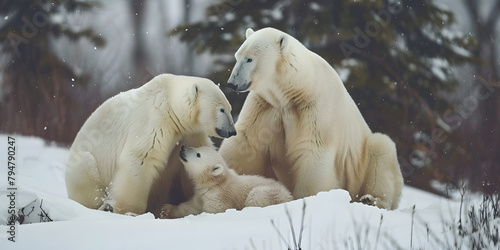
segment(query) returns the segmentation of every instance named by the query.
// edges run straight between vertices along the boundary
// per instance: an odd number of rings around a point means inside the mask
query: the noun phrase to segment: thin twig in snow
[[[297,243],[294,229],[292,219],[287,206],[285,203],[285,210],[287,217],[289,221],[290,227],[291,229],[293,242],[295,247],[297,246]]]
[[[378,242],[380,233],[381,226],[383,222],[383,214],[381,214],[379,227],[378,228],[376,239],[375,246],[375,250],[377,249]]]
[[[43,199],[41,199],[40,207],[41,211],[40,215],[39,213],[40,218],[40,222],[51,222],[53,221],[49,216],[47,212],[42,208],[43,203]]]
[[[299,250],[301,249],[302,237],[304,229],[304,221],[305,215],[306,203],[304,198],[303,203],[302,213],[301,224],[299,236],[299,239],[298,246],[297,246]]]
[[[287,249],[290,250],[291,250],[291,246],[290,245],[281,233],[277,227],[274,222],[275,221],[271,219],[271,222],[274,228],[279,235],[283,242],[285,242],[286,246],[287,244]]]
[[[413,234],[414,217],[415,213],[415,209],[416,205],[413,205],[412,209],[412,213],[411,228],[410,246],[410,250],[412,248]]]

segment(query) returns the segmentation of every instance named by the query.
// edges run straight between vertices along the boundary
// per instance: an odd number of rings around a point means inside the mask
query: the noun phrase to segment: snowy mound
[[[372,248],[389,249],[400,248],[429,249],[450,247],[467,239],[457,239],[458,232],[456,228],[460,207],[460,201],[452,201],[409,187],[404,188],[402,200],[398,210],[388,211],[357,203],[350,203],[350,197],[346,191],[334,190],[284,204],[262,208],[246,208],[241,211],[229,210],[221,214],[205,214],[172,220],[160,220],[149,214],[133,217],[88,209],[67,198],[64,180],[64,163],[68,150],[48,144],[39,138],[14,136],[16,140],[15,203],[17,213],[24,214],[22,224],[16,223],[13,239],[8,225],[10,197],[7,166],[0,171],[0,245],[9,249],[115,249],[119,248],[134,249],[162,248],[167,249],[283,249],[300,243],[303,249],[331,249]],[[6,163],[8,137],[0,134],[0,162]],[[498,230],[500,223],[498,219],[490,224]]]

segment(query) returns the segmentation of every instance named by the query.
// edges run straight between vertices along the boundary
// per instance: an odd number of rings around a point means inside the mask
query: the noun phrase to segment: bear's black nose
[[[187,162],[187,159],[185,150],[184,146],[181,146],[181,151],[179,152],[179,156],[182,161]]]
[[[229,88],[230,88],[235,91],[237,90],[238,86],[236,84],[228,82],[227,84]]]
[[[232,136],[236,135],[236,131],[234,130],[228,130],[216,128],[216,132],[220,137],[224,138],[228,138]]]

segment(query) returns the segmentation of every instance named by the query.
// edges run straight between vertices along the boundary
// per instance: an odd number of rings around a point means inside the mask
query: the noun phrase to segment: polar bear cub
[[[190,214],[199,214],[203,212],[214,213],[219,213],[224,212],[228,209],[235,209],[240,210],[246,207],[263,207],[291,201],[293,198],[290,192],[281,184],[275,180],[253,175],[239,175],[233,170],[227,167],[221,156],[212,147],[202,147],[196,148],[182,147],[179,155],[182,162],[188,175],[192,180],[195,188],[194,195],[192,199],[177,206],[169,204],[164,205],[160,214],[160,218],[178,218],[186,216]]]

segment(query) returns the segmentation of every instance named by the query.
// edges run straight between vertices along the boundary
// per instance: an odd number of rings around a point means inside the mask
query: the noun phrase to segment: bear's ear
[[[213,166],[212,169],[212,173],[214,176],[218,176],[218,175],[222,174],[222,173],[224,169],[223,165],[219,164],[217,164]]]
[[[254,33],[253,29],[249,28],[246,30],[245,36],[246,34],[246,39],[247,39]]]
[[[189,95],[189,100],[192,102],[194,102],[196,99],[198,95],[199,91],[199,87],[197,83],[194,83],[191,87]]]
[[[278,37],[277,42],[280,47],[281,51],[285,52],[288,48],[289,39],[286,35],[282,35]]]

